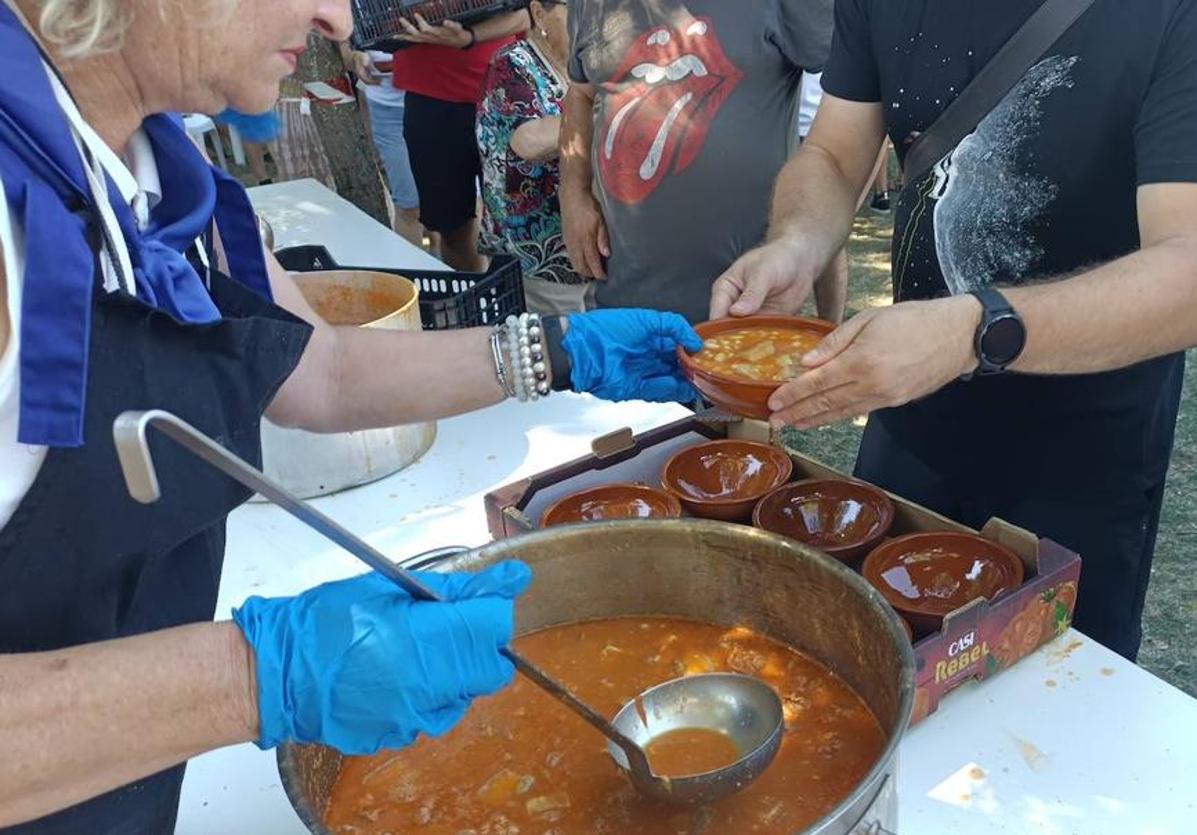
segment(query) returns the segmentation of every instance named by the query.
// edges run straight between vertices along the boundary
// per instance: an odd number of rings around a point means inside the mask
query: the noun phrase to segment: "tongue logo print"
[[[647,198],[670,172],[682,172],[696,159],[704,144],[708,129],[724,102],[743,78],[743,73],[729,61],[708,18],[696,18],[681,27],[654,26],[633,44],[623,63],[606,85],[610,94],[599,136],[599,173],[608,195],[624,204],[634,204]]]

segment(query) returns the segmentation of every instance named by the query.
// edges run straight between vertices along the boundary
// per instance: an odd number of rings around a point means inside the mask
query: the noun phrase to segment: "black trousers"
[[[1141,620],[1156,539],[1164,488],[1163,481],[1142,492],[1136,490],[1102,499],[1063,499],[1036,495],[1035,484],[1026,484],[1016,495],[993,492],[980,478],[974,483],[949,482],[896,442],[879,420],[870,419],[859,452],[855,472],[856,476],[976,529],[995,516],[1053,540],[1081,555],[1083,561],[1074,624],[1079,630],[1131,661],[1135,661],[1142,638]]]
[[[447,102],[408,91],[405,98],[404,136],[419,197],[421,223],[429,230],[446,233],[460,228],[476,215],[477,191],[481,168],[476,132],[476,106],[472,103]]]

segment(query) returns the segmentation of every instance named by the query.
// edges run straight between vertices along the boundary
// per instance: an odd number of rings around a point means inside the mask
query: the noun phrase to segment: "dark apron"
[[[155,505],[139,505],[127,495],[111,436],[114,417],[125,410],[161,408],[177,414],[245,460],[260,465],[260,417],[284,380],[292,373],[310,337],[311,327],[214,270],[210,290],[225,319],[208,325],[184,325],[122,293],[109,294],[96,286],[83,447],[50,449],[34,484],[0,535],[0,653],[38,652],[123,637],[213,618],[223,559],[226,516],[251,494],[160,435],[150,439],[163,496]],[[174,828],[184,768],[183,764],[50,816],[0,832],[86,835],[170,833]]]

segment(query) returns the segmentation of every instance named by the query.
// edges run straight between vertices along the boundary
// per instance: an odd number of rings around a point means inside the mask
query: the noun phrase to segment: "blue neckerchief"
[[[58,107],[37,46],[5,4],[0,4],[0,125],[0,175],[13,218],[22,224],[25,236],[25,274],[8,280],[24,280],[20,339],[20,441],[31,445],[81,446],[93,293],[97,292],[96,250],[101,227],[67,118]],[[139,299],[184,323],[203,324],[221,318],[204,282],[184,254],[216,222],[231,273],[246,286],[271,299],[269,280],[255,216],[244,189],[227,173],[209,165],[187,135],[178,117],[161,114],[147,118],[142,126],[154,150],[164,193],[145,230],[139,230],[132,211],[108,177],[109,199],[129,249]]]
[[[281,130],[281,123],[278,114],[273,110],[258,114],[248,114],[231,109],[227,109],[215,117],[217,122],[229,125],[237,130],[246,141],[263,144],[276,140]]]

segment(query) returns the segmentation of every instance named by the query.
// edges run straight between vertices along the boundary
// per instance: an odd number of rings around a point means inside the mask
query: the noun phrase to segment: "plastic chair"
[[[188,114],[184,116],[184,127],[190,136],[197,138],[202,144],[211,133],[211,141],[219,167],[228,169],[223,147],[223,143],[214,121],[208,116],[200,114]]]
[[[228,124],[227,126],[234,163],[239,166],[244,166],[248,163],[245,154],[243,140],[237,128],[233,124]]]

